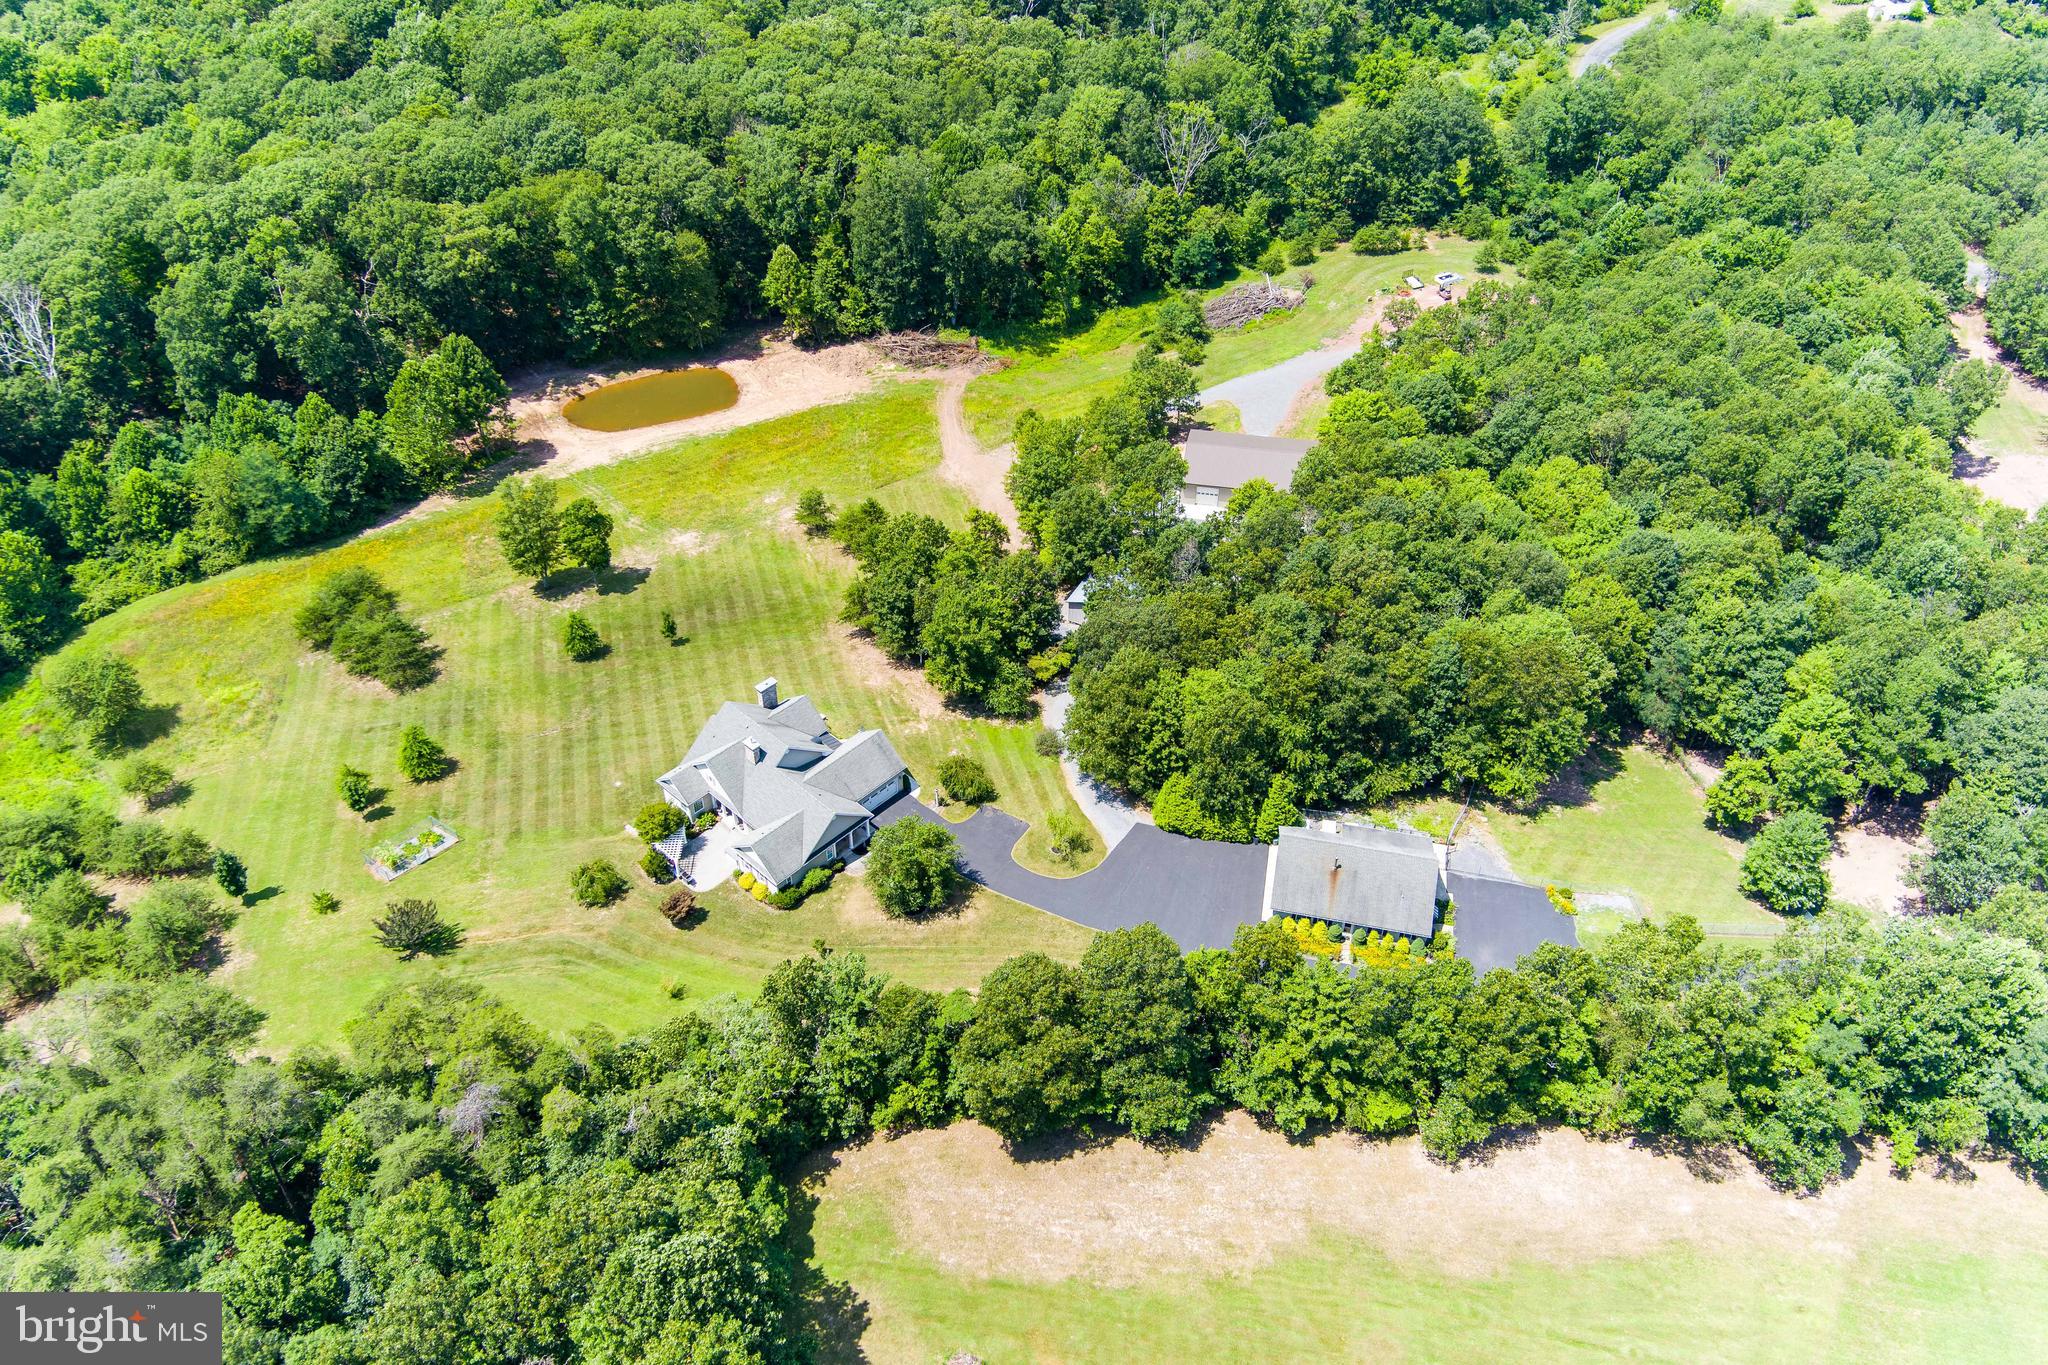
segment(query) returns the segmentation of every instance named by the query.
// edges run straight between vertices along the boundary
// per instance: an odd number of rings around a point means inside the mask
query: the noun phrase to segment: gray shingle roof
[[[1274,914],[1305,916],[1427,939],[1434,931],[1439,880],[1435,849],[1427,835],[1347,824],[1334,831],[1291,827],[1279,831],[1274,867],[1272,906]]]
[[[727,702],[707,721],[682,763],[658,780],[663,789],[689,800],[691,791],[714,790],[721,793],[748,828],[736,847],[750,851],[778,884],[788,881],[816,856],[869,815],[859,800],[905,770],[899,755],[879,731],[862,731],[843,745],[832,734],[814,703],[800,695],[771,708],[749,703]]]
[[[1282,490],[1289,488],[1294,473],[1313,441],[1198,429],[1190,432],[1183,453],[1188,467],[1187,484],[1233,489],[1261,477]]]

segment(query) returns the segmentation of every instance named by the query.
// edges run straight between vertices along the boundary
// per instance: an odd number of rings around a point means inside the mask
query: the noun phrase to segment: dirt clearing
[[[1552,1131],[1453,1170],[1430,1161],[1413,1138],[1374,1144],[1346,1135],[1298,1146],[1233,1112],[1195,1148],[1161,1153],[1130,1140],[1054,1160],[1014,1161],[992,1131],[971,1122],[842,1151],[812,1183],[821,1198],[865,1196],[882,1202],[898,1240],[956,1276],[1052,1283],[1076,1277],[1110,1288],[1203,1271],[1256,1269],[1296,1249],[1317,1229],[1358,1238],[1395,1261],[1414,1261],[1462,1278],[1490,1276],[1522,1261],[1569,1265],[1597,1257],[1631,1257],[1679,1244],[1734,1254],[1775,1252],[1848,1261],[1873,1239],[1907,1236],[1959,1249],[1996,1245],[2007,1255],[2048,1255],[2048,1199],[2002,1166],[1976,1166],[1961,1178],[1939,1178],[1924,1168],[1907,1182],[1892,1177],[1880,1152],[1818,1197],[1797,1198],[1775,1191],[1741,1160],[1710,1182],[1680,1160],[1621,1142],[1593,1142],[1573,1131]]]

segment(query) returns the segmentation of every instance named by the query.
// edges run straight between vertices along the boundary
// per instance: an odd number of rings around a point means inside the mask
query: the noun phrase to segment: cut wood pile
[[[890,361],[914,368],[943,368],[962,367],[982,369],[998,369],[1005,362],[982,351],[977,340],[947,341],[928,331],[903,331],[879,335],[870,343]]]
[[[1226,330],[1241,327],[1269,313],[1292,310],[1300,305],[1304,297],[1303,292],[1274,285],[1269,278],[1240,286],[1206,303],[1203,308],[1204,320],[1212,330]]]

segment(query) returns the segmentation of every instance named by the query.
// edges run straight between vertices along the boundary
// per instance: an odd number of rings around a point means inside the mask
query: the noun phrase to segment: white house
[[[840,742],[808,696],[779,700],[777,680],[769,678],[756,685],[757,703],[726,702],[705,725],[682,762],[656,780],[665,800],[696,817],[714,809],[733,819],[740,834],[732,850],[740,866],[778,890],[799,881],[808,870],[850,857],[866,846],[874,831],[873,815],[912,787],[907,767],[882,731],[865,729]]]

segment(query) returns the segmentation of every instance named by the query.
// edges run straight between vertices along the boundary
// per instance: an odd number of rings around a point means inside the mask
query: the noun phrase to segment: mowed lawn
[[[985,337],[985,348],[1011,361],[1006,369],[975,379],[965,395],[965,411],[975,437],[987,446],[1010,441],[1017,416],[1030,407],[1053,419],[1078,415],[1090,402],[1115,390],[1154,324],[1156,303],[1107,309],[1086,330],[1062,334],[1043,328]],[[1479,243],[1445,236],[1432,249],[1380,256],[1361,255],[1341,245],[1308,267],[1288,270],[1275,282],[1297,286],[1305,269],[1315,280],[1300,307],[1237,330],[1218,333],[1209,344],[1198,376],[1204,387],[1276,364],[1344,335],[1372,303],[1376,293],[1396,289],[1410,272],[1426,278],[1448,269],[1471,275]],[[1229,284],[1207,292],[1212,296],[1259,276],[1247,270]]]
[[[1939,1236],[1860,1242],[1849,1255],[1797,1256],[1728,1239],[1619,1257],[1590,1244],[1577,1264],[1525,1261],[1480,1278],[1434,1273],[1424,1258],[1395,1258],[1340,1232],[1319,1228],[1290,1255],[1245,1269],[1218,1259],[1190,1258],[1184,1274],[1148,1275],[1141,1285],[1104,1288],[1078,1277],[1050,1283],[953,1274],[899,1234],[885,1199],[833,1196],[816,1208],[809,1231],[815,1266],[859,1295],[866,1320],[858,1356],[845,1348],[824,1358],[892,1363],[943,1360],[958,1350],[1008,1364],[1079,1361],[1167,1362],[1588,1360],[1854,1362],[1881,1360],[2036,1361],[2048,1347],[2048,1259],[1989,1246],[1970,1252]]]
[[[968,510],[961,494],[938,480],[935,387],[920,382],[574,475],[617,520],[617,575],[566,597],[545,599],[503,566],[492,529],[495,497],[460,501],[318,553],[267,562],[144,601],[91,627],[78,647],[109,647],[134,661],[150,700],[176,709],[168,733],[149,748],[192,784],[190,800],[169,814],[246,859],[252,893],[224,977],[270,1016],[268,1042],[283,1047],[327,1038],[385,984],[441,973],[481,981],[550,1029],[642,1026],[674,1010],[671,985],[695,999],[752,988],[774,964],[819,940],[863,952],[892,975],[932,987],[969,986],[1005,957],[1033,947],[1075,957],[1089,934],[1071,923],[983,894],[959,914],[917,926],[889,922],[852,878],[794,913],[767,910],[725,888],[695,929],[676,931],[656,912],[662,895],[635,870],[630,896],[604,911],[577,907],[567,891],[571,868],[598,855],[631,869],[641,850],[621,829],[721,700],[751,698],[755,680],[775,674],[786,696],[808,691],[840,732],[882,726],[924,783],[946,752],[968,752],[988,764],[1006,808],[1031,823],[1072,806],[1054,762],[1033,752],[1034,726],[985,723],[942,708],[918,673],[894,668],[836,621],[852,565],[832,547],[807,541],[789,518],[800,490],[816,485],[842,506],[871,492],[893,510],[919,509],[958,524]],[[321,575],[354,564],[377,571],[444,652],[440,680],[407,697],[355,679],[295,641],[290,619]],[[432,898],[467,930],[467,942],[447,959],[403,963],[372,942],[371,918],[399,895]],[[32,681],[0,704],[8,740],[0,771],[45,791],[92,773],[39,737]],[[369,877],[363,852],[431,813],[453,826],[462,844],[386,887]],[[443,742],[459,766],[447,780],[414,788],[395,774],[396,736],[413,722]],[[387,815],[365,824],[336,800],[335,771],[342,761],[367,769],[387,791]],[[581,609],[612,647],[600,662],[571,664],[559,644],[563,615]],[[339,914],[313,916],[307,899],[323,889],[342,898]],[[685,643],[671,648],[658,631],[661,610],[672,610]]]
[[[1690,914],[1709,931],[1745,936],[1777,932],[1783,921],[1740,893],[1738,883],[1742,845],[1706,826],[1701,791],[1675,761],[1638,745],[1615,753],[1611,765],[1590,764],[1584,788],[1526,814],[1492,807],[1482,813],[1487,830],[1506,854],[1515,872],[1529,879],[1572,888],[1581,901],[1581,936],[1613,927],[1619,912],[1583,906],[1588,893],[1624,896],[1651,919]]]

